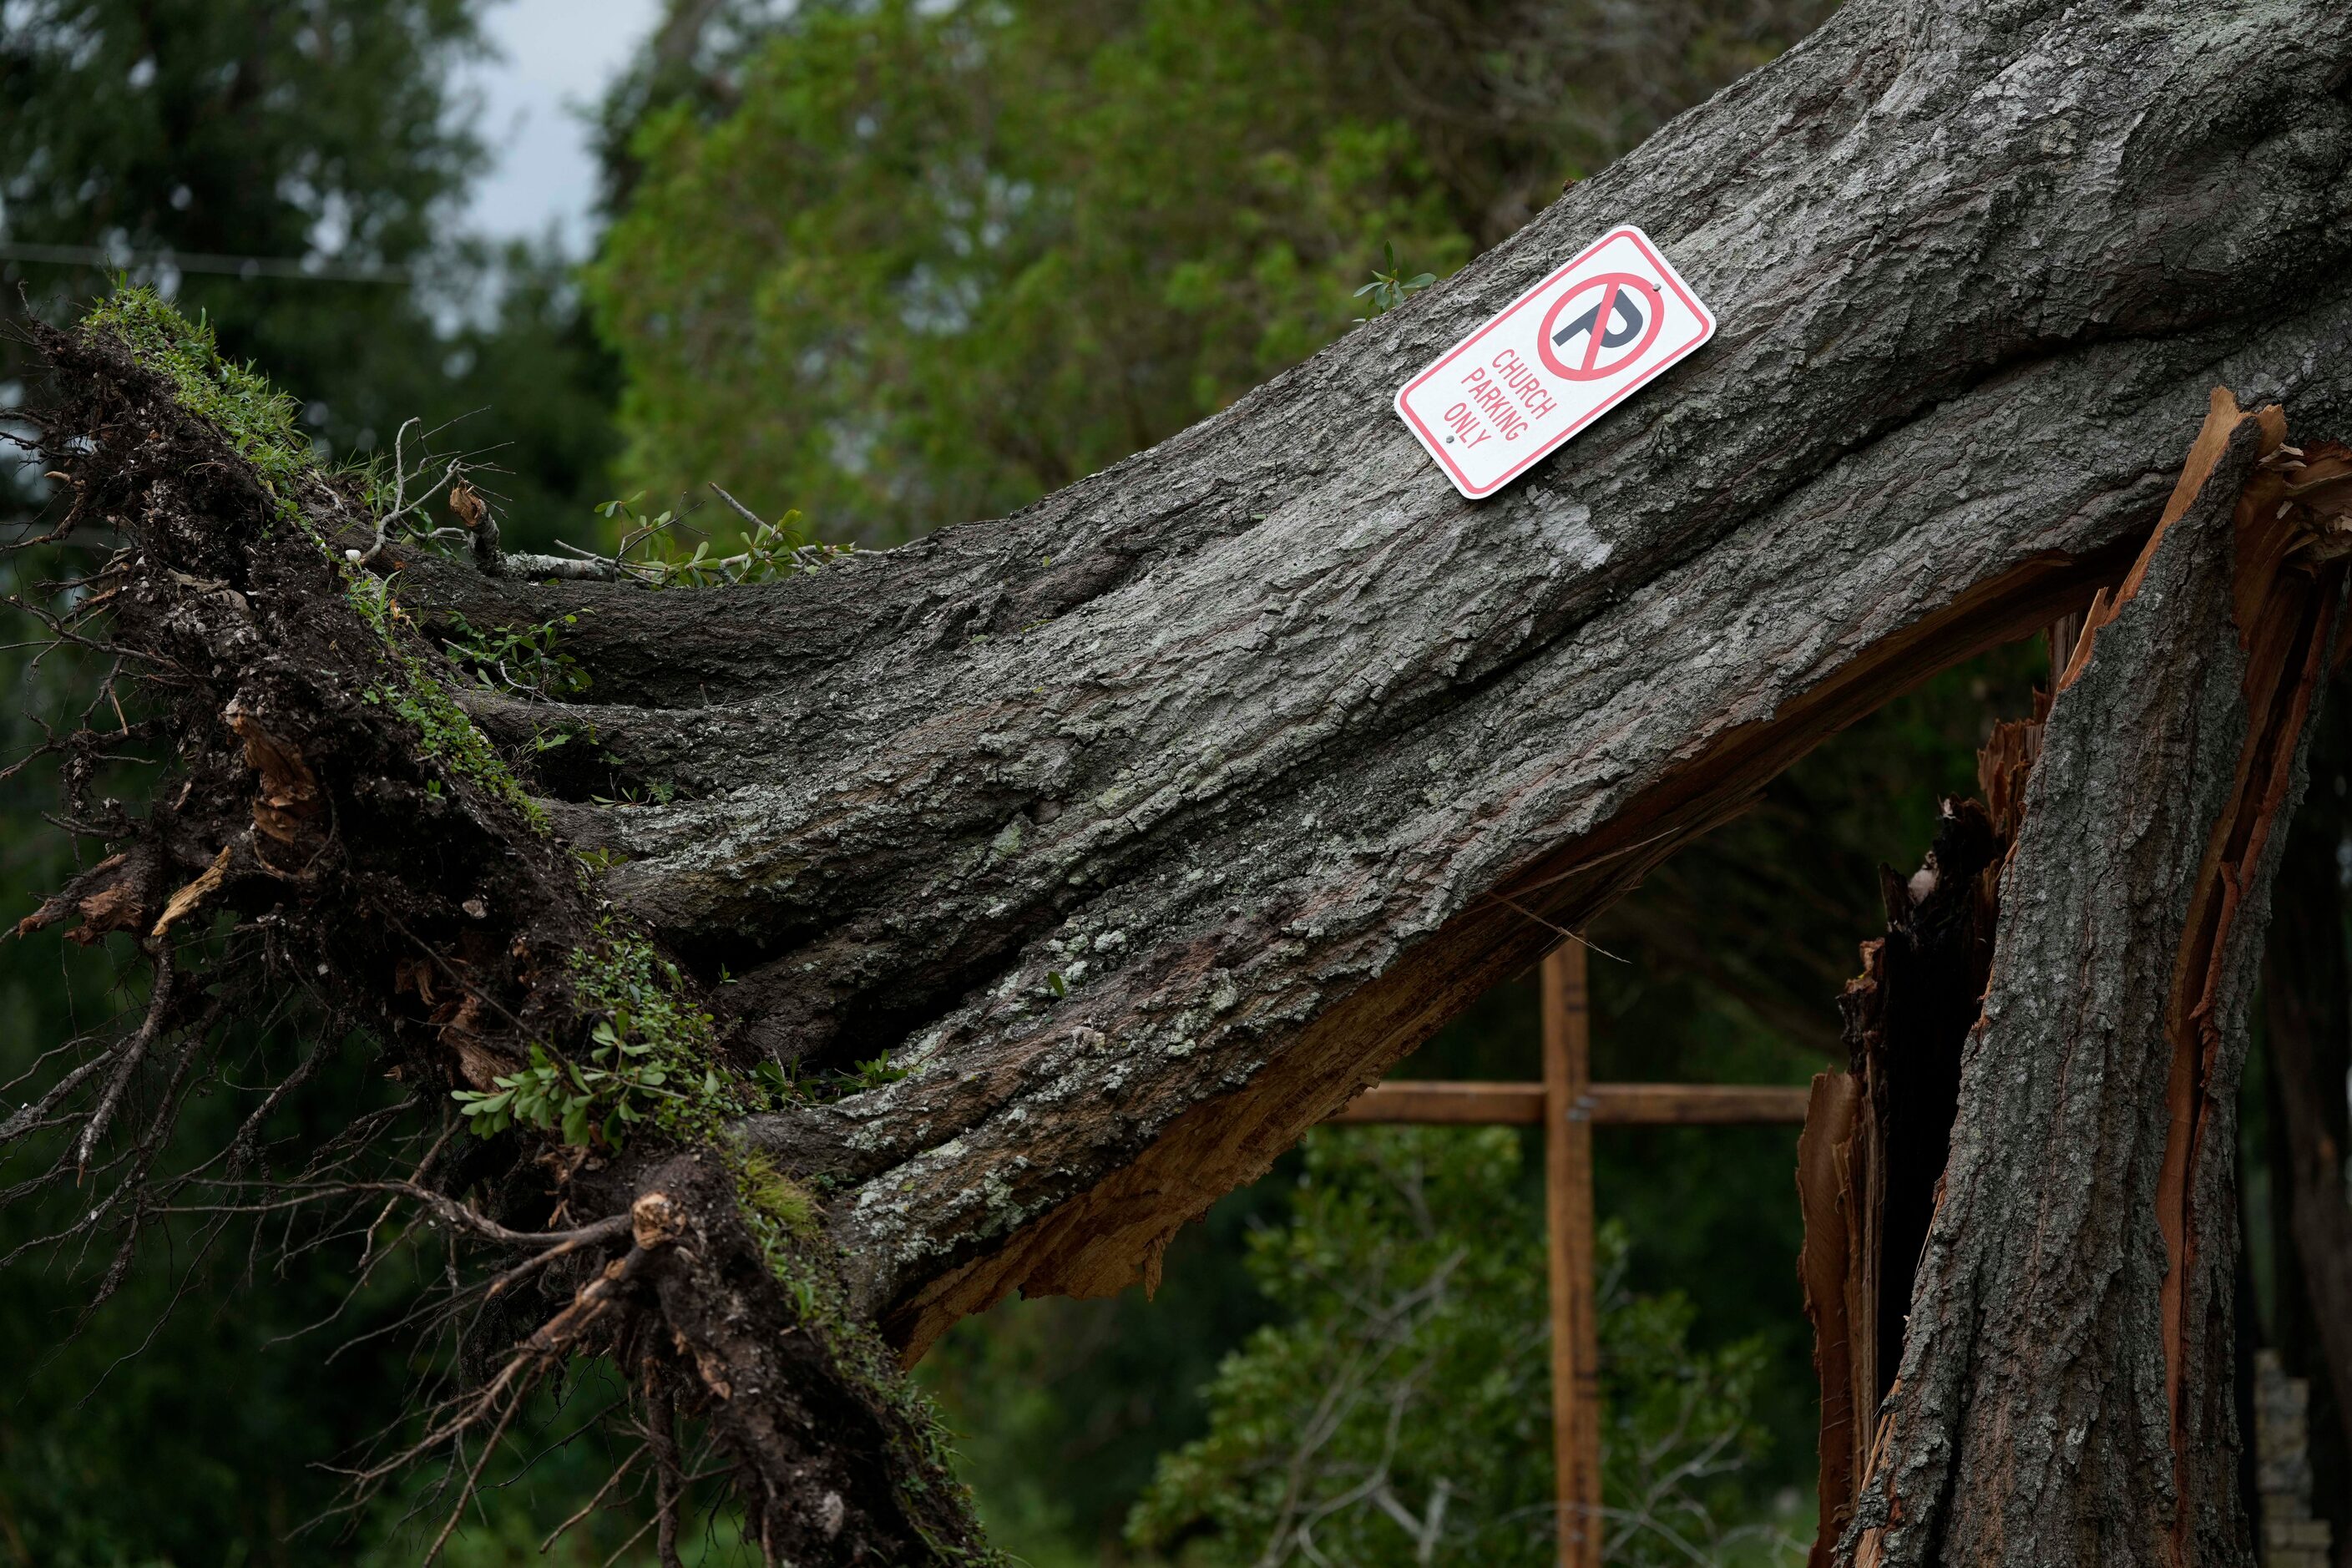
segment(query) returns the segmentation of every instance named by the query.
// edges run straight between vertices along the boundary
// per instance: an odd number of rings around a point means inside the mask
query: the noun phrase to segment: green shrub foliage
[[[1447,1563],[1540,1567],[1555,1561],[1543,1212],[1520,1178],[1521,1138],[1509,1130],[1347,1128],[1312,1133],[1286,1220],[1252,1237],[1249,1268],[1281,1316],[1225,1361],[1208,1392],[1210,1432],[1169,1456],[1129,1521],[1130,1540],[1201,1567],[1343,1563],[1363,1568]],[[1600,1233],[1606,1552],[1612,1563],[1645,1565],[1772,1557],[1789,1547],[1757,1526],[1727,1524],[1747,1507],[1737,1474],[1763,1447],[1748,1403],[1764,1351],[1755,1340],[1704,1351],[1689,1344],[1693,1310],[1679,1295],[1635,1296],[1623,1286],[1627,1233],[1611,1224]]]

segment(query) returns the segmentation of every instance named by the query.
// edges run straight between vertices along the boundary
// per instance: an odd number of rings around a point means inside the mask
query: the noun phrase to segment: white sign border
[[[1391,403],[1394,410],[1465,500],[1483,500],[1496,493],[1603,415],[1709,341],[1717,330],[1717,319],[1651,239],[1637,226],[1622,225],[1609,229],[1563,265],[1528,289],[1400,388]],[[1485,489],[1473,489],[1438,442],[1405,405],[1407,396],[1517,312],[1528,300],[1546,290],[1614,239],[1622,237],[1633,241],[1702,323],[1699,333],[1656,363],[1635,380],[1571,424]]]

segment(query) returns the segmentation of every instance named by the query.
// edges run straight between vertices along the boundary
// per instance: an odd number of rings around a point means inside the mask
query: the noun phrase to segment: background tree
[[[627,367],[625,468],[631,482],[667,495],[717,476],[772,508],[799,506],[833,532],[890,542],[954,520],[1004,512],[1169,436],[1326,343],[1365,310],[1354,292],[1391,244],[1412,269],[1450,271],[1680,109],[1801,36],[1828,7],[1817,0],[1647,6],[1637,15],[1595,5],[1299,3],[1235,7],[1187,0],[1052,0],[1002,7],[808,6],[760,26],[720,6],[676,6],[666,59],[692,60],[695,19],[745,43],[738,61],[646,67],[611,132],[631,195],[591,275],[600,321]]]
[[[1282,1223],[1255,1231],[1249,1245],[1252,1277],[1285,1315],[1225,1360],[1211,1390],[1208,1434],[1162,1459],[1155,1483],[1134,1513],[1129,1533],[1145,1543],[1188,1546],[1184,1560],[1202,1563],[1547,1564],[1558,1556],[1546,1429],[1549,1398],[1540,1210],[1517,1180],[1521,1141],[1510,1131],[1421,1130],[1322,1131],[1309,1136]],[[1679,1293],[1647,1299],[1625,1289],[1627,1233],[1615,1223],[1600,1231],[1600,1326],[1612,1516],[1607,1528],[1610,1562],[1648,1565],[1766,1554],[1760,1531],[1723,1526],[1743,1500],[1726,1483],[1764,1444],[1746,1413],[1765,1349],[1752,1339],[1698,1354],[1686,1344],[1692,1310]]]
[[[467,184],[483,167],[483,151],[452,73],[482,52],[478,0],[333,0],[299,6],[256,0],[26,0],[0,29],[0,88],[12,110],[0,122],[0,255],[8,286],[0,303],[0,380],[20,384],[27,368],[19,313],[26,302],[49,321],[72,321],[106,293],[114,262],[170,253],[193,259],[179,267],[141,259],[135,275],[165,283],[183,309],[209,321],[229,356],[260,363],[303,395],[302,426],[331,458],[363,458],[390,448],[402,424],[415,418],[442,444],[482,453],[484,488],[503,503],[519,540],[545,540],[599,500],[614,369],[581,318],[562,258],[534,246],[491,247],[456,232]]]

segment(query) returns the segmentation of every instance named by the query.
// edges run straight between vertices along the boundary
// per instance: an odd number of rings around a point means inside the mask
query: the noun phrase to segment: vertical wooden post
[[[1599,1374],[1595,1291],[1591,1124],[1589,1103],[1590,1048],[1586,953],[1582,944],[1570,940],[1547,957],[1540,970],[1546,1116],[1545,1142],[1552,1338],[1553,1413],[1559,1560],[1563,1568],[1600,1568],[1601,1554]]]

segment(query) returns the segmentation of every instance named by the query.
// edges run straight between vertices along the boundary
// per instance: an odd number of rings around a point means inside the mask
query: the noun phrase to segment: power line
[[[0,260],[125,269],[135,268],[169,268],[179,271],[223,275],[250,280],[260,278],[375,283],[404,283],[415,280],[417,270],[409,267],[370,263],[348,263],[305,258],[269,258],[178,252],[169,249],[143,252],[112,250],[105,247],[0,241]]]

